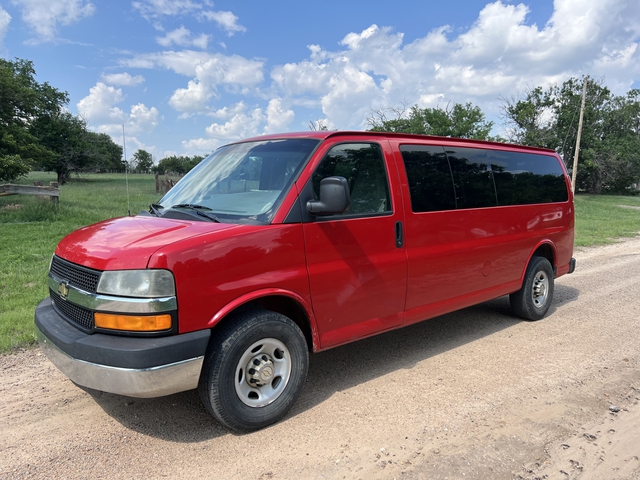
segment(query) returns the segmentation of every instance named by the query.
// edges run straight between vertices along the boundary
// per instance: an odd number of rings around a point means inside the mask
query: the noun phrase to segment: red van
[[[551,150],[460,139],[368,132],[309,132],[264,136],[226,145],[204,160],[147,212],[87,226],[65,237],[56,248],[48,277],[50,296],[37,306],[35,321],[41,346],[51,361],[75,383],[90,388],[133,397],[155,397],[197,388],[207,410],[232,430],[251,431],[279,421],[293,405],[305,382],[310,354],[509,294],[513,313],[531,321],[544,317],[552,302],[555,278],[573,271],[574,208],[569,179],[561,159]]]

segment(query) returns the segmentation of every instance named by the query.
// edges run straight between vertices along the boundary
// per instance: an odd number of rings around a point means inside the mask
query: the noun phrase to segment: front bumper
[[[147,398],[167,395],[196,388],[210,336],[210,329],[165,337],[146,338],[84,333],[70,324],[52,308],[50,297],[40,303],[36,309],[35,320],[39,344],[49,360],[76,384],[93,389],[126,396]]]

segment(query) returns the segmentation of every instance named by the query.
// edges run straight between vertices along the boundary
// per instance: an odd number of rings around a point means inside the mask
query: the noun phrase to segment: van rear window
[[[409,184],[412,208],[413,212],[423,212],[470,208],[561,202],[568,201],[568,193],[563,170],[555,157],[547,155],[484,149],[449,147],[429,146],[417,145],[401,145],[401,150]]]

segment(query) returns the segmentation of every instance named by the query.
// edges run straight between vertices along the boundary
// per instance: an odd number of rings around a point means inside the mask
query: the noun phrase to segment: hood
[[[90,268],[100,270],[133,269],[146,268],[150,257],[159,248],[193,236],[236,227],[230,224],[194,221],[193,222],[153,217],[138,216],[111,219],[85,227],[71,233],[60,242],[55,251],[56,255],[71,262]]]

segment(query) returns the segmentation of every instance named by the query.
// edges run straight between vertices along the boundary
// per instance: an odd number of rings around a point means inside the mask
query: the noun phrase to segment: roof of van
[[[414,134],[368,131],[308,131],[304,132],[291,132],[272,134],[249,138],[229,143],[242,143],[246,142],[295,138],[305,138],[323,140],[337,136],[367,136],[400,139],[430,141],[440,142],[444,144],[455,144],[459,145],[464,144],[471,146],[488,145],[486,146],[512,147],[537,151],[551,152],[556,153],[555,150],[541,147],[534,147],[508,143],[504,143],[482,140]]]

